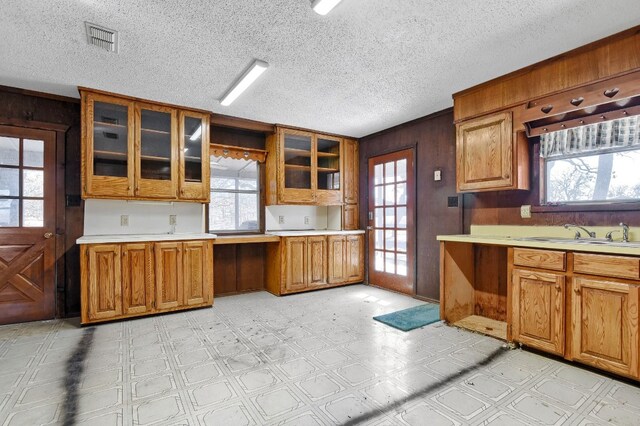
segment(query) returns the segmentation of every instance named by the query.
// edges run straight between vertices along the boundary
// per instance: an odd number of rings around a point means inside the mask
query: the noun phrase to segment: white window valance
[[[595,124],[591,124],[544,134],[540,135],[540,156],[544,158],[559,158],[600,151],[622,149],[636,147],[640,148],[640,116],[632,116]]]

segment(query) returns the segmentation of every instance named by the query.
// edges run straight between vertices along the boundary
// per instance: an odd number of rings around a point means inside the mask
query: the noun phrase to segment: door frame
[[[55,269],[53,286],[54,290],[55,318],[61,318],[65,316],[66,312],[65,300],[66,296],[66,233],[66,181],[65,177],[66,149],[66,137],[71,125],[13,118],[9,118],[0,116],[0,125],[33,130],[41,130],[53,132],[53,140],[55,144],[55,163],[54,167],[55,185],[54,201],[55,205],[55,220],[54,251]],[[80,132],[77,137],[80,138]]]
[[[413,231],[411,235],[414,241],[413,248],[413,257],[411,265],[407,264],[407,269],[411,274],[413,280],[411,297],[417,297],[417,252],[416,254],[417,242],[418,219],[417,214],[417,142],[409,145],[387,149],[366,156],[364,165],[366,178],[365,183],[366,190],[365,201],[365,209],[361,209],[364,213],[364,217],[366,225],[365,252],[365,278],[367,284],[379,288],[384,288],[371,283],[369,278],[370,266],[370,246],[372,242],[372,230],[369,224],[369,205],[371,193],[369,185],[371,176],[369,174],[369,163],[371,159],[382,156],[397,153],[403,151],[412,151],[413,162],[412,166],[407,168],[407,174],[411,173],[413,178],[414,187],[410,194],[412,195],[414,200],[412,216],[413,222]],[[409,238],[409,231],[407,235]],[[389,289],[385,290],[394,291]]]

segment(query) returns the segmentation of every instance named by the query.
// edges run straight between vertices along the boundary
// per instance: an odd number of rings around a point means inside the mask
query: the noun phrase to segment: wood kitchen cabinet
[[[355,235],[322,235],[291,237],[282,237],[279,244],[267,244],[266,281],[266,290],[274,294],[280,295],[359,282],[363,282],[364,276],[363,252],[364,238],[363,234]]]
[[[456,124],[456,166],[457,192],[471,192],[518,189],[529,189],[529,155],[527,138],[523,132],[514,133],[511,110],[469,120]]]
[[[213,249],[212,240],[193,240],[189,241],[175,241],[105,244],[81,244],[81,315],[83,324],[212,305],[213,299]]]
[[[80,89],[82,104],[82,134],[81,155],[82,195],[84,199],[91,198],[171,200],[209,202],[209,114],[202,112],[86,89]]]
[[[562,356],[564,355],[565,343],[565,279],[564,274],[526,270],[522,269],[514,269],[512,273],[513,311],[512,336],[514,340],[531,347]]]
[[[343,177],[344,182],[343,225],[343,230],[355,230],[359,229],[359,172],[359,147],[357,141],[350,139],[343,139]]]
[[[305,131],[278,127],[275,133],[267,138],[266,146],[268,154],[266,164],[266,172],[268,184],[266,190],[266,204],[341,205],[343,192],[341,178],[342,163],[341,158],[341,138]]]

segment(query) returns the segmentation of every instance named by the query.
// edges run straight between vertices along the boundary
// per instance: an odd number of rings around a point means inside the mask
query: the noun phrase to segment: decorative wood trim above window
[[[253,160],[263,164],[266,160],[267,152],[263,150],[251,148],[246,148],[234,146],[215,144],[210,145],[211,150],[210,154],[214,156],[221,157],[238,159]]]

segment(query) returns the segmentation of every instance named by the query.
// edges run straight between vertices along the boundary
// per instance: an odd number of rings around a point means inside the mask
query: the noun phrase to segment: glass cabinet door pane
[[[202,147],[203,139],[202,132],[203,126],[202,119],[194,117],[184,116],[184,133],[183,137],[184,145],[185,171],[185,182],[202,182]]]
[[[285,188],[311,189],[311,172],[312,140],[311,136],[304,135],[284,134],[284,156],[285,184]]]
[[[171,174],[172,160],[171,156],[172,150],[171,141],[171,113],[165,112],[143,109],[141,111],[140,136],[140,175],[142,179],[165,180],[171,180]]]
[[[326,139],[319,137],[317,140],[317,185],[318,189],[331,190],[340,190],[340,140]]]
[[[128,177],[128,106],[119,105],[95,101],[94,106],[93,139],[93,155],[94,175],[103,176]]]

